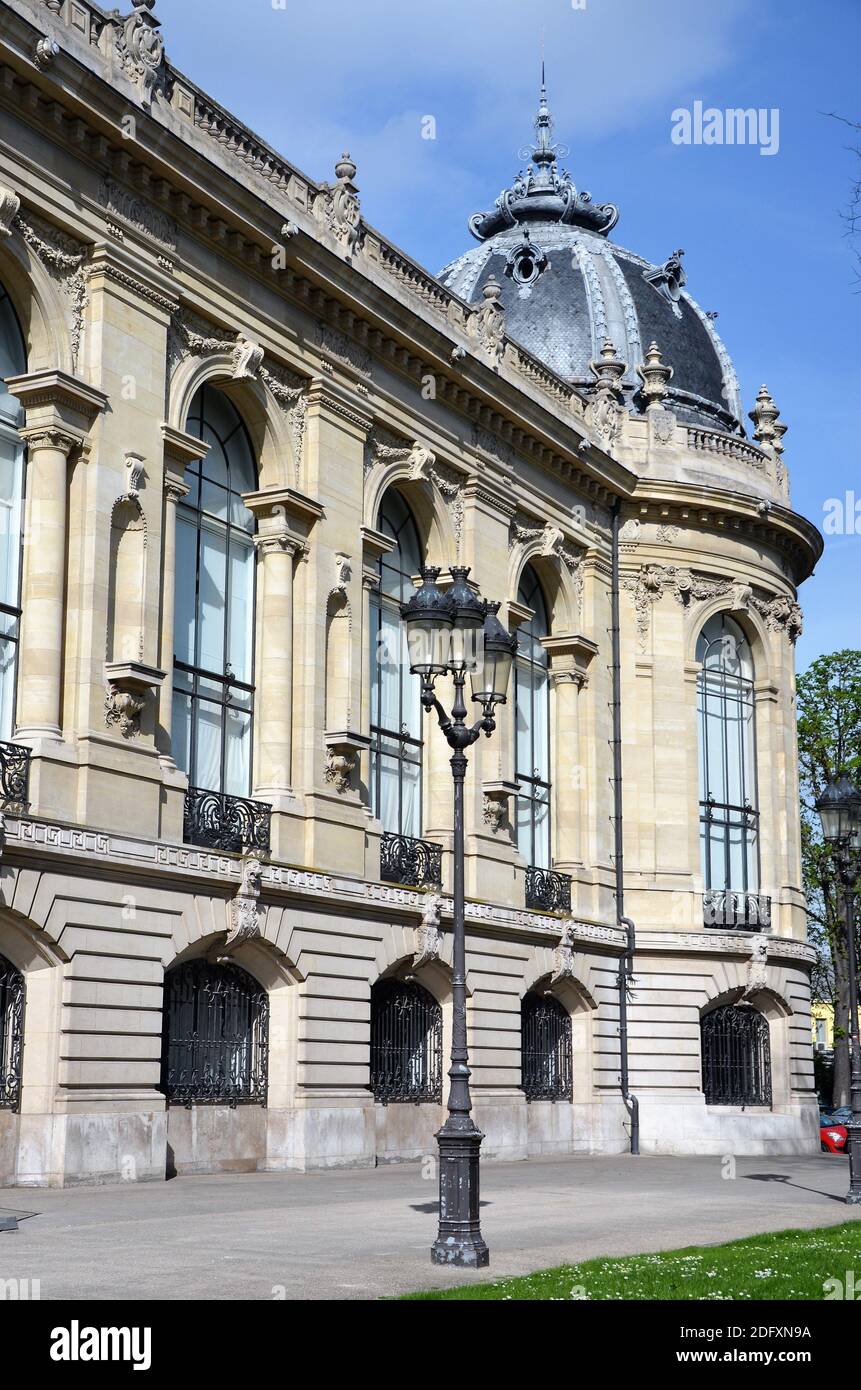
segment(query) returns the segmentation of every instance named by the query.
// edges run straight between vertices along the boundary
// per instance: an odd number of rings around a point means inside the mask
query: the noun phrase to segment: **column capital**
[[[189,493],[190,487],[176,475],[166,472],[163,485],[164,494],[168,501],[177,504]]]
[[[31,453],[43,449],[48,449],[60,451],[68,458],[71,451],[83,442],[83,436],[53,425],[43,425],[30,428],[24,427],[19,432],[22,438],[26,442]]]
[[[106,408],[109,400],[105,393],[60,369],[48,368],[35,372],[8,378],[6,384],[10,394],[16,396],[26,413],[26,432],[58,428],[72,435],[77,443],[85,438],[96,419]]]
[[[284,529],[278,533],[268,534],[258,534],[254,539],[254,545],[258,554],[265,557],[271,554],[283,554],[293,556],[305,550],[306,546],[302,540]]]

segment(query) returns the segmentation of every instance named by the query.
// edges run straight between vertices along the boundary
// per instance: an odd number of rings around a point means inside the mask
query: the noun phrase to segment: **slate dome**
[[[744,434],[738,383],[732,363],[712,320],[685,290],[684,251],[675,251],[661,264],[654,264],[607,239],[619,218],[614,204],[594,204],[589,193],[579,191],[558,160],[566,152],[552,140],[553,126],[543,76],[534,147],[519,152],[530,163],[500,195],[491,211],[471,216],[468,228],[480,243],[441,270],[440,281],[468,302],[480,302],[485,285],[494,278],[502,288],[499,300],[506,312],[506,332],[570,383],[587,390],[595,386],[596,377],[590,367],[608,338],[627,367],[622,382],[628,409],[644,410],[638,369],[654,341],[672,372],[667,403],[683,422]]]

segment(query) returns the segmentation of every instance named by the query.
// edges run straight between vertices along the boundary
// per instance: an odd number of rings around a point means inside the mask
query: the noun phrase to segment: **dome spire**
[[[580,226],[605,237],[618,220],[618,208],[612,204],[594,205],[588,192],[578,191],[567,171],[558,167],[558,160],[567,156],[569,149],[553,140],[554,122],[548,99],[542,37],[541,79],[538,110],[535,120],[535,144],[520,149],[519,158],[530,163],[527,171],[518,173],[511,187],[503,190],[491,211],[473,214],[467,225],[473,236],[481,242],[496,233],[526,222],[548,222]]]

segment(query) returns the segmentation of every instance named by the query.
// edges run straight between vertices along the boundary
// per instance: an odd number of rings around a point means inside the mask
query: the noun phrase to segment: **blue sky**
[[[861,313],[861,235],[854,247],[841,216],[861,160],[850,148],[861,136],[823,114],[832,111],[861,123],[857,58],[861,45],[861,2],[852,0],[584,0],[460,0],[192,0],[158,0],[169,55],[178,66],[313,178],[332,178],[334,162],[344,148],[356,159],[364,216],[434,272],[473,243],[465,227],[468,214],[488,207],[522,164],[517,152],[532,136],[543,34],[556,137],[571,147],[565,162],[578,186],[622,209],[613,240],[657,262],[684,246],[689,290],[704,308],[719,312],[717,326],[735,361],[747,410],[766,381],[790,427],[785,442],[795,508],[822,526],[829,499],[861,494],[856,416],[860,413],[858,323]],[[798,647],[799,666],[840,647],[861,648],[861,504],[856,533],[826,536],[826,556],[800,594],[807,627]],[[750,107],[779,110],[779,151],[770,157],[749,146],[679,146],[670,141],[672,111],[698,101],[715,108]],[[425,116],[436,118],[436,140],[421,138]]]

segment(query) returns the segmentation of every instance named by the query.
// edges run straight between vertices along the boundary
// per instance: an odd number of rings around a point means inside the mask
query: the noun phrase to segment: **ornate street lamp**
[[[498,604],[485,604],[468,585],[469,568],[452,567],[453,585],[443,593],[436,584],[439,570],[423,569],[421,586],[401,610],[407,629],[411,672],[422,679],[421,701],[426,712],[435,709],[441,729],[454,753],[450,761],[454,785],[453,956],[452,990],[453,1012],[448,1118],[436,1136],[439,1148],[440,1207],[438,1236],[431,1250],[433,1264],[486,1267],[490,1253],[481,1235],[479,1203],[479,1151],[483,1135],[472,1121],[467,1042],[464,881],[464,785],[467,763],[465,752],[483,733],[489,737],[495,729],[495,705],[505,704],[516,642],[497,619]],[[455,695],[450,716],[434,693],[436,677],[451,674]],[[482,708],[482,717],[469,727],[463,689],[469,672],[473,698]]]
[[[852,1117],[847,1127],[850,1165],[850,1185],[846,1200],[847,1204],[861,1204],[861,1044],[859,1040],[857,960],[855,931],[854,896],[861,871],[861,793],[844,772],[826,785],[815,804],[821,820],[824,839],[832,850],[842,888],[847,940],[847,969],[849,978],[850,1052],[850,1093]]]

